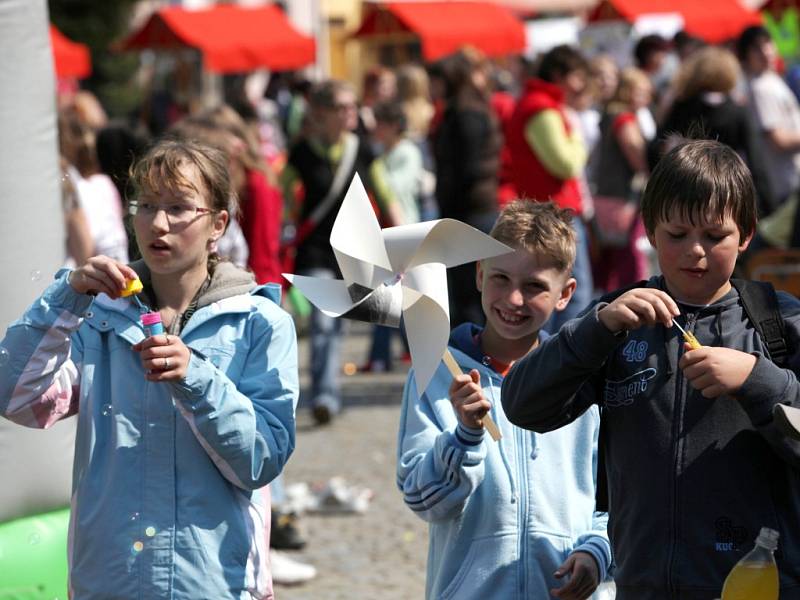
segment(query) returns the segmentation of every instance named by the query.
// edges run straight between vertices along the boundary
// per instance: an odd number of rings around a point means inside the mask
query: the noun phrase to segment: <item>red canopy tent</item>
[[[359,28],[352,36],[362,38],[388,36],[403,32],[409,32],[419,37],[424,60],[432,61],[454,52],[466,45],[474,46],[489,56],[498,56],[522,52],[526,45],[524,25],[507,9],[494,3],[455,0],[451,1],[426,1],[365,3],[365,14]]]
[[[50,24],[50,39],[53,55],[56,73],[57,77],[71,77],[84,78],[90,76],[92,68],[89,49],[86,45],[74,42],[62,34],[56,27]]]
[[[589,17],[589,21],[623,19],[632,23],[640,15],[663,13],[679,13],[683,16],[685,32],[711,43],[719,43],[736,37],[748,26],[762,23],[762,18],[760,14],[743,6],[738,0],[602,0]]]
[[[189,10],[178,7],[162,8],[152,15],[142,28],[132,34],[120,44],[123,50],[144,49],[173,49],[189,47],[198,49],[202,54],[205,66],[209,70],[221,73],[241,72],[261,68],[268,68],[272,70],[288,70],[300,68],[315,61],[315,40],[297,31],[278,7],[271,5],[249,8],[232,5],[218,5],[202,10]]]

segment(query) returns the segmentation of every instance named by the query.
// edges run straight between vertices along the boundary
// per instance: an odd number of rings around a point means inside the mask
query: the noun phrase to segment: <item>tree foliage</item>
[[[130,16],[136,0],[48,0],[51,21],[70,39],[87,45],[90,49],[93,69],[91,77],[82,82],[81,87],[94,92],[111,116],[120,116],[128,114],[140,104],[141,93],[132,78],[139,64],[137,53],[123,53],[112,49],[112,44],[122,38],[129,32]]]

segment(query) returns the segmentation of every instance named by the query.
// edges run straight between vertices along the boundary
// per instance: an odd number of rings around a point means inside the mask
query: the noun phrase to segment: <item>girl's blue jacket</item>
[[[247,274],[221,262],[212,280],[218,299],[196,309],[180,335],[192,353],[185,379],[174,383],[147,382],[140,358],[130,347],[145,338],[137,309],[131,300],[76,294],[63,272],[8,330],[2,345],[9,351],[10,361],[0,372],[0,414],[24,426],[44,428],[77,412],[78,423],[74,465],[69,540],[70,593],[73,600],[238,598],[272,598],[267,564],[268,496],[262,490],[282,469],[295,445],[294,412],[298,394],[296,340],[292,319],[277,304],[277,286],[256,288]],[[230,278],[228,296],[222,276]]]

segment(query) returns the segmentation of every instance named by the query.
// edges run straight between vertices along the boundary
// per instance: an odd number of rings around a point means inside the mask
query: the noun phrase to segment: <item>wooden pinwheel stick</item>
[[[444,350],[443,360],[451,374],[454,378],[463,374],[463,372],[448,348]],[[487,413],[482,420],[484,426],[494,441],[499,441],[502,437],[501,432],[489,413]]]

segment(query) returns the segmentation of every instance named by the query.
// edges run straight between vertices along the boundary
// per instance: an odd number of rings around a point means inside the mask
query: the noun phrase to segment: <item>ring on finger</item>
[[[170,362],[168,357],[165,357],[164,360],[164,370],[168,370],[170,366]]]

